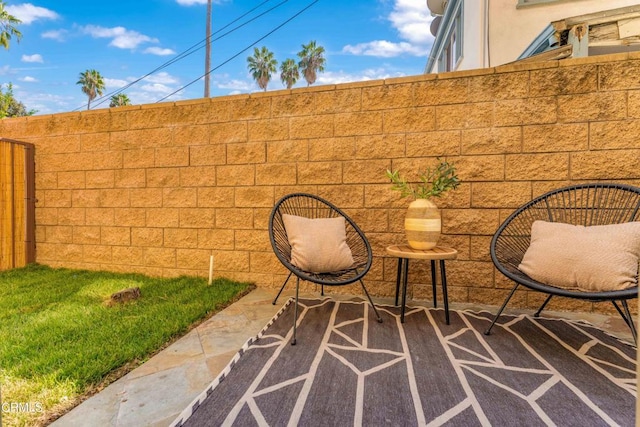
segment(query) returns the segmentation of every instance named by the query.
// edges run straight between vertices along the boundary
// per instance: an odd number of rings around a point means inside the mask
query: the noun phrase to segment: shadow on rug
[[[419,307],[408,309],[404,324],[400,323],[398,307],[378,306],[385,322],[378,324],[370,307],[361,301],[301,300],[297,346],[291,346],[293,303],[289,301],[257,338],[247,343],[221,375],[174,421],[173,426],[262,425],[400,425],[497,426],[520,425],[552,425],[575,426],[615,425],[632,426],[635,422],[636,380],[636,349],[588,324],[562,320],[503,315],[490,336],[482,335],[493,316],[489,313],[451,311],[451,325],[445,325],[443,310]]]

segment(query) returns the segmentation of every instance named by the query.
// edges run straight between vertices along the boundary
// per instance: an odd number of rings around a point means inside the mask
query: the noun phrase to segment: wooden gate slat
[[[23,266],[30,262],[35,261],[35,242],[33,238],[33,232],[35,225],[32,189],[35,180],[33,164],[33,146],[22,142],[0,139],[0,271]]]
[[[12,175],[11,144],[4,141],[0,141],[0,269],[5,269],[12,268],[13,264],[13,242],[12,229],[13,207],[13,200],[11,193],[13,187],[12,180]]]

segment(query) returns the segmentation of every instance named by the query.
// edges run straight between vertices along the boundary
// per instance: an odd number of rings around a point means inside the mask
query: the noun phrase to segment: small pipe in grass
[[[211,286],[213,277],[213,255],[210,255],[209,272],[208,285]]]

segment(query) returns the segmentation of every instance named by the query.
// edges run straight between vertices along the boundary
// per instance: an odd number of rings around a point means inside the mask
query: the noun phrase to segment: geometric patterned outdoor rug
[[[483,334],[493,316],[489,313],[451,311],[451,325],[445,325],[443,310],[420,307],[408,308],[404,323],[400,322],[399,307],[377,306],[384,322],[377,323],[368,302],[321,300],[300,300],[297,346],[290,345],[294,304],[289,301],[257,338],[248,342],[224,371],[174,422],[174,426],[248,426],[259,425],[282,426],[371,426],[386,425],[409,426],[525,426],[548,425],[569,426],[634,425],[636,394],[636,349],[588,324],[556,319],[502,316],[489,337]]]

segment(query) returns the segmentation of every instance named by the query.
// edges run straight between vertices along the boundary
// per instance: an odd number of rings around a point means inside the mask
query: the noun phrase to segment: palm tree
[[[292,86],[296,83],[300,76],[298,65],[296,63],[293,59],[289,58],[282,62],[280,67],[281,75],[280,75],[282,82],[286,85],[287,89],[291,89]]]
[[[311,41],[306,45],[302,45],[302,50],[298,54],[300,61],[298,65],[303,74],[308,86],[316,82],[317,72],[324,72],[324,66],[326,61],[324,57],[325,49],[321,46],[317,46],[315,41]]]
[[[9,50],[9,42],[14,35],[18,42],[22,37],[22,33],[14,26],[21,23],[21,20],[9,14],[5,9],[5,2],[0,0],[0,45],[4,47],[5,49]]]
[[[110,101],[110,107],[115,107],[131,105],[131,102],[127,95],[123,93],[120,93],[115,95],[111,96]]]
[[[80,73],[78,82],[76,84],[82,85],[81,89],[88,97],[87,109],[90,109],[90,104],[92,100],[96,98],[97,95],[102,95],[105,88],[105,84],[103,78],[99,72],[93,69],[89,69],[84,72]]]
[[[248,67],[257,83],[259,87],[265,91],[273,73],[277,72],[277,61],[275,60],[273,52],[269,51],[264,45],[261,49],[254,48],[254,55],[247,58]]]

